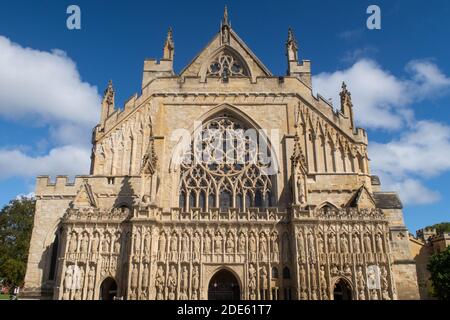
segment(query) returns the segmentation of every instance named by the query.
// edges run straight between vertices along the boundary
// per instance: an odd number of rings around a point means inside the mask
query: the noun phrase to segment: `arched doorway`
[[[234,275],[230,271],[226,270],[220,270],[211,278],[208,289],[208,300],[240,300],[240,289],[238,281]]]
[[[100,299],[103,300],[113,300],[116,295],[117,297],[117,284],[115,280],[113,278],[109,277],[104,280],[101,285],[100,290]]]
[[[334,287],[334,293],[333,291],[334,300],[342,301],[345,300],[352,300],[352,291],[350,286],[347,281],[343,279],[339,279],[336,283]]]

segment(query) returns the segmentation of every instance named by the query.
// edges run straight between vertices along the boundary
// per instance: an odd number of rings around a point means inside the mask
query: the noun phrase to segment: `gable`
[[[348,201],[347,207],[355,207],[359,209],[369,209],[374,208],[376,207],[376,203],[373,197],[364,185],[352,196],[352,197],[349,202]]]
[[[87,181],[88,180],[85,180],[82,185],[75,198],[73,201],[72,205],[75,207],[97,207],[97,204],[96,197],[93,192],[91,187]]]
[[[201,77],[203,81],[206,79],[209,67],[222,53],[230,56],[237,61],[242,62],[242,67],[248,71],[248,74],[242,75],[251,77],[253,81],[258,77],[267,76],[272,76],[272,74],[230,27],[229,32],[229,37],[227,41],[223,41],[223,35],[222,31],[216,34],[216,35],[204,49],[181,71],[180,76],[185,77]]]

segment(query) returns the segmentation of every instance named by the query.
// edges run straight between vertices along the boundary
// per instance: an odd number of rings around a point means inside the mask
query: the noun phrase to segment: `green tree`
[[[30,242],[34,219],[35,203],[35,199],[24,198],[13,200],[0,211],[0,278],[4,278],[4,283],[11,286],[23,286]]]
[[[435,228],[438,234],[443,233],[445,233],[450,232],[450,223],[448,222],[444,222],[436,224],[432,226],[431,227],[431,228]]]
[[[433,254],[429,261],[428,268],[431,274],[431,278],[433,289],[433,293],[438,299],[443,300],[450,300],[450,246],[444,251]]]

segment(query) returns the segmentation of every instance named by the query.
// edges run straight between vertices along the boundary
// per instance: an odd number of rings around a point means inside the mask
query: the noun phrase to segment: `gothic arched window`
[[[209,64],[207,72],[207,76],[214,76],[225,77],[227,78],[233,76],[249,76],[249,72],[247,67],[244,61],[238,55],[234,54],[228,50],[224,50],[214,57]]]
[[[190,145],[183,155],[181,163],[180,200],[180,207],[187,210],[184,205],[187,200],[190,208],[197,206],[206,207],[203,197],[208,196],[208,208],[219,207],[223,212],[234,206],[241,209],[252,207],[268,207],[272,186],[271,176],[267,173],[272,164],[271,154],[266,141],[260,141],[259,133],[255,130],[249,130],[242,122],[226,115],[208,120],[197,133]],[[195,197],[199,193],[199,202],[197,205]],[[187,199],[185,195],[189,195]]]
[[[290,279],[290,271],[288,267],[285,267],[283,270],[283,279]]]

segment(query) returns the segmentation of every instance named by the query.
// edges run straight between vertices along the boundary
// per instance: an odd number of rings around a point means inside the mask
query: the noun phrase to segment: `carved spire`
[[[108,85],[104,92],[103,100],[102,101],[101,122],[102,123],[114,112],[115,106],[115,92],[113,86],[112,80],[109,80]]]
[[[353,112],[353,106],[350,92],[347,88],[347,86],[345,82],[343,82],[342,85],[342,89],[340,93],[341,103],[341,113],[346,117],[350,119],[350,125],[353,130],[354,125]]]
[[[156,154],[154,143],[155,138],[154,137],[153,132],[153,128],[151,128],[150,136],[146,152],[143,158],[142,173],[144,174],[148,174],[153,175],[156,171],[156,169],[158,158]]]
[[[299,164],[303,167],[306,172],[307,170],[307,164],[306,159],[303,152],[300,141],[300,137],[299,136],[297,131],[294,137],[294,148],[293,153],[291,157],[292,165],[295,167]]]
[[[226,7],[225,5],[224,9],[224,13],[223,17],[222,26],[229,26],[228,15],[227,5]]]
[[[230,31],[231,25],[229,22],[228,17],[228,13],[227,6],[225,6],[224,11],[223,19],[221,23],[221,44],[229,44],[230,38]]]
[[[174,54],[174,49],[173,32],[171,27],[169,27],[166,40],[164,46],[163,55],[163,59],[169,60],[173,60]]]
[[[295,37],[291,28],[289,28],[288,33],[288,38],[286,44],[286,54],[288,58],[288,62],[294,61],[298,61],[298,46]]]

